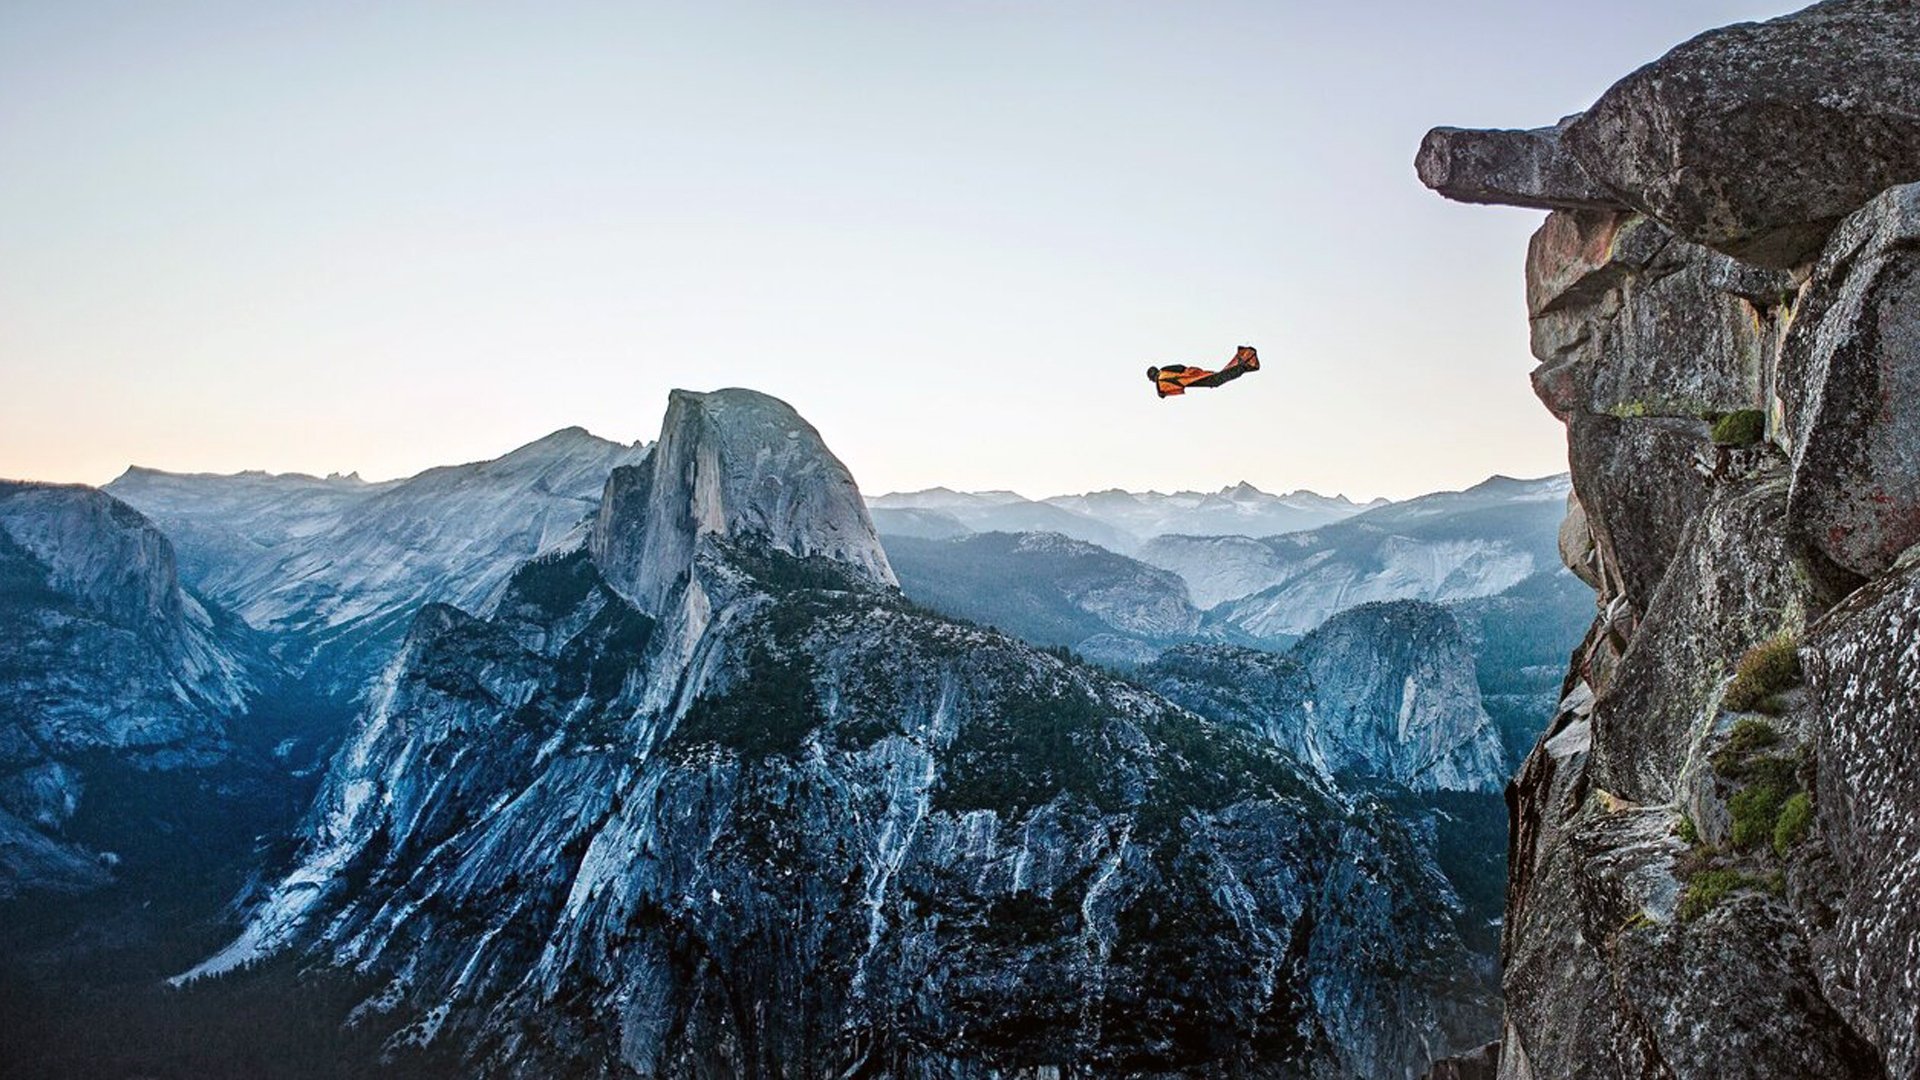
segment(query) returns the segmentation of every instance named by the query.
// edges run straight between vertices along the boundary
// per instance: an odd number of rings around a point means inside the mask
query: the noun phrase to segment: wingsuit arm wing
[[[1148,377],[1155,385],[1158,396],[1162,398],[1181,395],[1193,377],[1211,374],[1203,369],[1194,369],[1180,363],[1148,368]]]

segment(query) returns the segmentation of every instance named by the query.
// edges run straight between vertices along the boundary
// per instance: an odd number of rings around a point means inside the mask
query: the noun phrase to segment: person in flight
[[[1155,385],[1159,398],[1181,395],[1190,387],[1211,388],[1221,386],[1248,372],[1259,370],[1259,362],[1256,350],[1251,346],[1241,346],[1226,366],[1217,371],[1191,366],[1175,364],[1148,368],[1147,376]]]

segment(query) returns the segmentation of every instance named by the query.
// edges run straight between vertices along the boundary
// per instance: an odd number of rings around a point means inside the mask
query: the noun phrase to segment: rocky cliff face
[[[1465,984],[1487,988],[1468,992],[1470,1000],[1487,1000],[1498,981],[1499,926],[1503,900],[1505,807],[1499,793],[1511,769],[1476,689],[1475,663],[1449,611],[1417,600],[1367,605],[1337,616],[1286,655],[1226,645],[1188,645],[1169,650],[1135,676],[1157,693],[1202,716],[1283,749],[1337,790],[1386,802],[1458,899],[1451,916],[1467,952],[1459,959]]]
[[[982,1077],[1045,1069],[1397,1078],[1478,1037],[1486,1007],[1450,918],[1459,901],[1389,810],[1375,799],[1338,796],[1282,753],[1090,669],[905,605],[845,472],[789,408],[757,394],[676,395],[654,462],[612,477],[591,544],[526,563],[484,619],[442,605],[425,608],[333,768],[307,825],[297,868],[272,888],[240,939],[193,974],[209,977],[279,953],[371,980],[355,1022],[395,1024],[391,1053],[452,1056],[458,1075]]]
[[[476,611],[491,601],[520,562],[567,537],[593,515],[610,471],[643,459],[646,448],[617,444],[569,427],[490,461],[431,469],[403,480],[372,484],[350,477],[180,475],[132,468],[107,489],[151,518],[178,545],[187,582],[273,639],[278,655],[325,690],[357,693],[390,659],[414,614],[426,602],[446,602]]]
[[[1314,681],[1320,706],[1316,715],[1320,755],[1337,774],[1352,770],[1372,771],[1415,790],[1496,790],[1504,783],[1505,759],[1497,732],[1480,702],[1473,655],[1453,616],[1440,607],[1414,600],[1363,605],[1339,614],[1302,640],[1292,653]]]
[[[1577,505],[1562,536],[1562,556],[1598,592],[1603,611],[1575,659],[1556,718],[1515,781],[1506,944],[1507,1027],[1501,1076],[1920,1076],[1920,925],[1913,913],[1920,854],[1920,792],[1902,758],[1914,748],[1916,547],[1920,528],[1920,188],[1920,6],[1906,0],[1836,0],[1781,19],[1708,33],[1633,74],[1553,134],[1436,130],[1421,151],[1421,174],[1448,195],[1554,209],[1527,253],[1527,292],[1540,398],[1567,424]]]
[[[88,779],[107,766],[153,773],[201,768],[220,762],[230,750],[228,723],[242,714],[265,673],[258,647],[235,621],[207,608],[178,585],[172,547],[149,522],[122,502],[89,487],[0,482],[0,847],[0,900],[28,891],[73,891],[105,884],[115,859],[68,835],[68,825],[88,800]]]
[[[1455,620],[1444,608],[1415,600],[1363,605],[1335,616],[1284,656],[1251,649],[1198,645],[1175,648],[1140,674],[1143,680],[1167,697],[1204,715],[1246,729],[1283,748],[1333,783],[1356,779],[1386,781],[1414,791],[1499,791],[1509,772],[1498,734],[1480,701],[1473,655]]]

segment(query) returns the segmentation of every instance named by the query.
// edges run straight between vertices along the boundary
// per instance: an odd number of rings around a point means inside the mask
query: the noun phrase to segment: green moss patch
[[[1776,745],[1779,741],[1779,733],[1769,722],[1755,718],[1744,718],[1736,723],[1723,747],[1713,755],[1712,763],[1717,772],[1736,778],[1744,773],[1746,759],[1753,754]]]
[[[1748,409],[1726,413],[1712,422],[1711,438],[1716,445],[1732,447],[1748,446],[1760,442],[1765,432],[1765,416],[1760,410]]]
[[[1795,776],[1796,764],[1792,759],[1774,756],[1766,756],[1747,762],[1741,774],[1749,781],[1729,802],[1732,824],[1731,839],[1734,848],[1747,849],[1772,839],[1786,805],[1800,790]]]
[[[1812,824],[1812,807],[1810,795],[1804,791],[1793,795],[1784,803],[1777,817],[1772,840],[1775,853],[1784,860],[1796,845],[1804,839]]]
[[[1735,724],[1730,734],[1727,750],[1742,755],[1774,746],[1779,742],[1779,734],[1772,724],[1756,718],[1743,718]]]
[[[1757,887],[1758,881],[1736,870],[1726,869],[1713,869],[1702,871],[1692,876],[1685,886],[1678,911],[1681,922],[1691,922],[1707,914],[1727,896],[1739,889]]]

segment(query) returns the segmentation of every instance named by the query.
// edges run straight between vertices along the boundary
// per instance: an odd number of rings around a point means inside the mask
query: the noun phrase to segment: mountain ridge
[[[615,466],[642,459],[648,450],[600,439],[578,427],[567,427],[483,462],[433,467],[401,480],[366,483],[284,474],[248,473],[214,476],[129,470],[106,489],[155,519],[182,550],[194,584],[256,628],[276,635],[282,660],[338,695],[359,693],[382,666],[415,609],[432,599],[484,607],[517,562],[563,540],[594,513],[606,476]]]
[[[284,949],[379,975],[378,1009],[402,1011],[395,1050],[453,1039],[468,1067],[490,1075],[537,1070],[738,1073],[793,1059],[849,1068],[884,1060],[903,1075],[987,1076],[1062,1060],[1169,1069],[1232,1061],[1395,1077],[1483,1031],[1484,1002],[1451,921],[1447,881],[1384,806],[1339,802],[1290,760],[1095,670],[914,608],[900,597],[852,481],[824,448],[760,398],[744,411],[689,397],[669,417],[652,464],[613,472],[592,541],[521,564],[488,615],[427,606],[339,756],[308,824],[304,852],[252,916],[247,933],[195,972],[214,977]],[[720,981],[777,1009],[717,1007]],[[502,931],[475,936],[446,932],[465,912]],[[1418,882],[1408,893],[1374,887],[1381,873]]]
[[[152,820],[123,819],[98,809],[128,773],[182,778],[180,784],[244,786],[251,778],[215,774],[242,755],[237,725],[278,676],[261,642],[229,616],[180,587],[171,544],[151,522],[126,504],[92,487],[0,481],[0,676],[9,700],[0,711],[0,900],[27,894],[85,893],[114,882],[125,845],[139,845]]]
[[[885,494],[868,500],[884,533],[891,528],[907,529],[917,520],[912,514],[939,513],[979,532],[1055,532],[1129,555],[1156,536],[1187,530],[1274,535],[1318,526],[1386,504],[1386,499],[1357,504],[1343,496],[1324,496],[1302,489],[1283,495],[1272,495],[1243,480],[1214,492],[1129,492],[1118,488],[1032,499],[1008,491],[962,492],[944,487]]]

